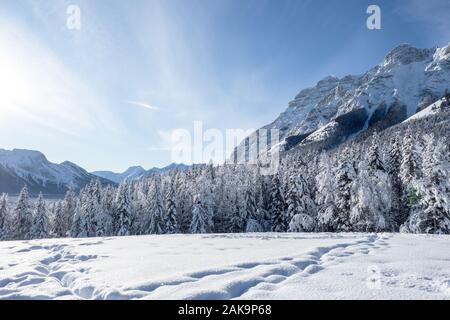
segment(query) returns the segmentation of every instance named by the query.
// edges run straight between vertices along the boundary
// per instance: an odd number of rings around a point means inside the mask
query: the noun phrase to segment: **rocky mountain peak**
[[[329,85],[335,85],[338,81],[339,83],[339,78],[335,76],[328,76],[324,78],[317,83],[317,87],[321,87]]]
[[[401,44],[395,48],[387,54],[382,63],[383,66],[401,65],[405,65],[410,64],[416,62],[427,60],[432,58],[434,51],[435,53],[435,48],[429,49],[422,49],[414,47],[409,44]]]

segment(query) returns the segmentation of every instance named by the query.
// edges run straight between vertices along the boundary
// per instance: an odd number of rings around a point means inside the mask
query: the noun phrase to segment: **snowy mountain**
[[[67,190],[69,185],[73,184],[76,189],[80,189],[89,183],[91,180],[99,178],[102,184],[117,184],[126,179],[131,181],[150,176],[157,173],[164,173],[176,169],[185,169],[189,167],[182,164],[171,164],[163,168],[154,168],[147,170],[139,166],[131,167],[123,173],[116,173],[108,171],[99,171],[91,173],[71,162],[67,161],[57,164],[48,161],[44,154],[38,151],[18,149],[8,150],[0,149],[0,193],[18,194],[24,185],[27,185],[32,195],[41,192],[46,194],[57,195],[64,194]]]
[[[130,181],[137,180],[141,178],[150,176],[157,173],[162,173],[167,172],[174,169],[185,169],[189,166],[182,164],[177,164],[173,163],[163,168],[153,168],[146,170],[140,166],[135,166],[128,168],[125,172],[121,173],[117,173],[109,171],[98,171],[92,172],[92,174],[102,178],[107,179],[116,183],[120,183],[122,181],[126,179]]]
[[[163,168],[159,168],[155,167],[148,170],[143,174],[143,177],[148,177],[154,175],[154,174],[163,173],[169,172],[176,169],[179,170],[185,170],[189,168],[190,168],[190,166],[183,164],[179,164],[173,163]]]
[[[61,194],[66,192],[69,185],[72,184],[79,190],[96,177],[77,165],[68,161],[58,164],[49,162],[42,152],[18,149],[8,150],[0,149],[0,192],[14,193],[18,193],[25,184],[28,186],[29,190],[33,193],[41,192],[49,194]],[[102,178],[102,182],[107,184],[112,182]]]
[[[146,171],[145,169],[140,166],[133,166],[135,167],[131,167],[124,172],[122,173],[117,173],[109,171],[98,171],[92,172],[92,174],[112,181],[118,183],[119,183],[125,179],[130,180],[134,180],[138,178],[143,175]]]
[[[399,123],[441,98],[450,87],[450,44],[444,48],[419,49],[406,44],[402,44],[390,52],[382,62],[362,75],[349,75],[340,79],[333,76],[327,77],[320,81],[313,87],[302,90],[289,104],[287,109],[273,122],[261,129],[279,129],[281,142],[286,150],[298,144],[326,140],[331,144],[339,143],[347,137],[362,131],[367,128],[377,125],[383,128]],[[243,151],[256,141],[257,131],[238,147],[239,157],[245,154]]]

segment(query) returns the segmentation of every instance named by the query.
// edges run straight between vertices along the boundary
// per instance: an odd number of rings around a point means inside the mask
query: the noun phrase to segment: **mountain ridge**
[[[110,180],[114,182],[119,183],[126,179],[131,181],[140,179],[141,178],[146,177],[153,174],[166,172],[171,170],[178,169],[183,170],[189,166],[182,164],[173,163],[161,168],[156,167],[146,170],[141,166],[134,166],[130,167],[122,173],[118,173],[110,171],[95,171],[91,172],[91,174]]]

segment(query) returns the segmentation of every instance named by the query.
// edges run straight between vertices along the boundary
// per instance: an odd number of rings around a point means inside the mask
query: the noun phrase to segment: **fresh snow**
[[[339,234],[316,233],[262,234],[247,234],[167,235],[138,236],[115,238],[64,239],[0,242],[0,299],[6,299],[351,299],[450,299],[450,263],[449,236],[425,235],[343,233]]]
[[[308,143],[315,142],[323,140],[328,137],[333,130],[339,125],[336,121],[333,121],[320,128],[316,131],[307,137],[303,142],[304,143]]]
[[[412,120],[415,120],[427,117],[439,112],[441,103],[444,102],[444,99],[441,99],[436,102],[432,104],[426,108],[415,114],[409,118],[404,121],[404,123],[408,122]]]

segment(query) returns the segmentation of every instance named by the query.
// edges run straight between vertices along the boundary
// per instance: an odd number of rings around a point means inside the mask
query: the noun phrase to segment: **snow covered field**
[[[295,234],[233,234],[141,236],[114,238],[62,239],[28,241],[0,242],[0,299],[240,299],[450,299],[450,236],[387,234]]]

